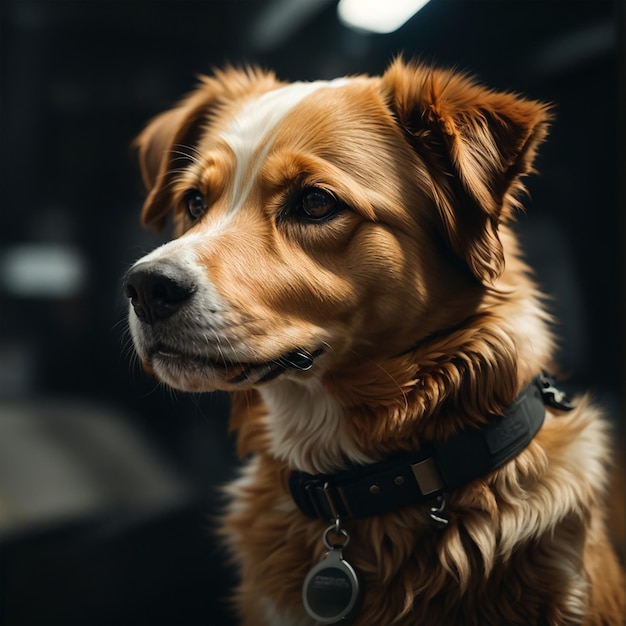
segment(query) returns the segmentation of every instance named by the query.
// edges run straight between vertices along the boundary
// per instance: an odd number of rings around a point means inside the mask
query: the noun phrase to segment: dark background
[[[570,389],[590,388],[605,405],[623,442],[624,184],[624,36],[625,14],[623,1],[477,1],[433,0],[399,31],[389,35],[366,35],[350,31],[336,20],[335,0],[113,1],[4,0],[1,6],[0,353],[0,621],[10,624],[230,624],[225,598],[233,577],[209,531],[221,501],[217,489],[237,468],[226,431],[227,399],[223,396],[186,396],[166,391],[141,373],[129,346],[120,278],[129,264],[163,240],[137,226],[143,191],[130,142],[150,117],[171,105],[195,84],[197,74],[227,63],[253,63],[274,69],[283,80],[310,80],[360,72],[380,73],[397,53],[470,71],[486,84],[555,103],[556,119],[537,164],[541,174],[529,180],[530,196],[518,225],[529,257],[560,321],[561,361]],[[33,278],[31,288],[24,293],[15,277]]]

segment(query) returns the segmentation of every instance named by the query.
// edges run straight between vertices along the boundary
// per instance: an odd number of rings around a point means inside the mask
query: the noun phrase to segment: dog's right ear
[[[398,58],[383,76],[383,83],[394,115],[413,149],[422,157],[430,173],[443,236],[457,255],[481,283],[492,284],[504,270],[504,255],[499,233],[500,225],[509,220],[519,204],[517,196],[524,191],[523,178],[533,171],[532,165],[538,147],[546,135],[548,123],[551,117],[549,105],[522,98],[514,94],[494,92],[481,86],[462,74],[403,62]]]
[[[194,146],[202,129],[203,122],[215,96],[207,81],[178,105],[172,109],[160,114],[151,120],[135,141],[134,145],[138,150],[139,162],[143,181],[148,193],[142,209],[141,220],[143,226],[161,230],[165,223],[167,214],[171,207],[171,180],[175,170],[179,170],[189,164],[193,159]]]

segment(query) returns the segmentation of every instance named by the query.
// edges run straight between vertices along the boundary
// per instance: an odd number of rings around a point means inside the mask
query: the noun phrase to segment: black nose
[[[130,300],[138,318],[148,324],[153,324],[157,321],[168,318],[178,310],[191,296],[195,290],[193,282],[176,267],[169,265],[147,263],[137,265],[128,272],[124,281],[124,292]]]

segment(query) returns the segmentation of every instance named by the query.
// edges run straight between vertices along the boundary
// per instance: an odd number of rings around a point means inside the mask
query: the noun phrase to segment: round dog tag
[[[332,548],[319,563],[312,568],[305,579],[303,586],[303,601],[305,609],[309,616],[320,623],[329,624],[350,618],[357,605],[361,591],[361,586],[355,570],[343,557],[341,548]]]

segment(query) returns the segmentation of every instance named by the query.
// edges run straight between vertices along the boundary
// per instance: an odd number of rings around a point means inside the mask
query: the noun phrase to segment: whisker
[[[170,154],[175,155],[179,155],[172,159],[172,161],[183,159],[188,160],[197,165],[201,166],[201,161],[197,158],[192,155],[182,151],[178,150],[170,150]]]
[[[179,148],[182,150],[187,150],[201,158],[202,154],[201,150],[197,147],[192,145],[186,144],[175,144],[174,148],[175,147]]]
[[[163,184],[163,189],[167,189],[173,187],[179,183],[179,179],[174,176],[176,175],[183,174],[187,172],[187,168],[184,167],[180,168],[175,168],[171,169],[164,173],[161,178],[164,179],[167,177],[173,176],[175,177]]]

